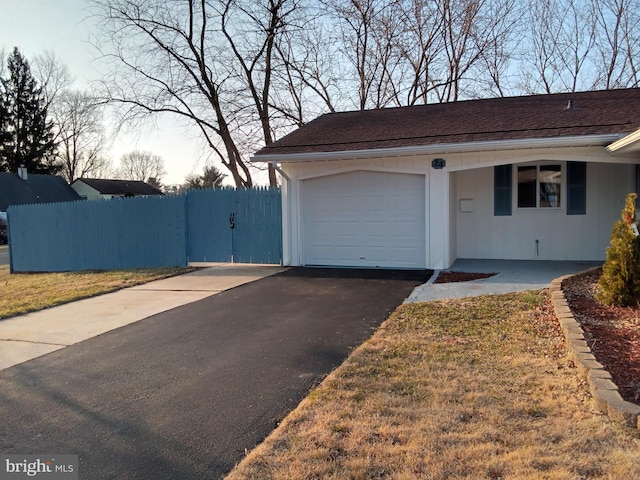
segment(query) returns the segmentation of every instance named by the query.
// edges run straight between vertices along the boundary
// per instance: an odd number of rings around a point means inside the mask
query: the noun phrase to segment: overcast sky
[[[68,67],[75,80],[74,88],[87,88],[90,81],[98,78],[98,73],[94,66],[95,51],[88,41],[92,26],[86,10],[87,4],[86,0],[0,0],[0,47],[7,55],[16,45],[28,60],[49,49]],[[162,118],[157,128],[151,127],[145,132],[132,132],[119,134],[108,154],[116,164],[122,154],[135,149],[151,151],[164,159],[167,172],[164,184],[182,183],[187,174],[200,172],[205,163],[199,142],[187,139],[183,127],[174,123],[172,118]]]

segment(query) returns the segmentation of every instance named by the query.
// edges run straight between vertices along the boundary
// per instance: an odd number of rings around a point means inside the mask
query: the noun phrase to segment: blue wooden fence
[[[101,270],[149,267],[184,266],[192,262],[281,263],[281,197],[279,189],[255,189],[247,190],[221,189],[217,190],[193,190],[178,196],[124,198],[120,199],[12,206],[8,211],[11,270],[15,272]]]
[[[242,189],[236,190],[221,189],[217,190],[192,190],[187,193],[187,249],[189,262],[223,262],[277,264],[281,263],[282,249],[281,224],[281,193],[279,189]]]

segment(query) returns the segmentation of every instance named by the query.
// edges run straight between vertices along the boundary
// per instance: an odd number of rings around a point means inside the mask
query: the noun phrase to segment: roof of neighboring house
[[[473,142],[631,133],[640,127],[640,88],[553,94],[460,101],[456,102],[325,114],[256,153],[256,161],[262,155],[273,155],[364,150],[388,148],[424,146]]]
[[[102,194],[113,195],[164,195],[161,191],[146,182],[129,180],[103,179],[79,178],[72,183],[82,182],[90,186],[98,191]]]
[[[0,211],[6,211],[9,205],[59,202],[80,200],[81,197],[72,189],[62,177],[58,176],[39,174],[27,174],[27,180],[22,180],[17,174],[11,173],[0,173]]]

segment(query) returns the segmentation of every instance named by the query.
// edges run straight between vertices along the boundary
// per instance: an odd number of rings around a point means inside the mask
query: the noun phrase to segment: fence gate
[[[219,189],[215,190],[192,190],[187,193],[187,226],[188,262],[222,262],[280,264],[282,257],[281,215],[281,195],[278,189]]]

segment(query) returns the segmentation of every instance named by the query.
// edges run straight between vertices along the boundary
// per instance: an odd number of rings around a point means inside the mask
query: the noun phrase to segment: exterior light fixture
[[[432,160],[432,168],[437,169],[442,169],[446,166],[446,162],[445,159],[441,158],[437,158]]]

